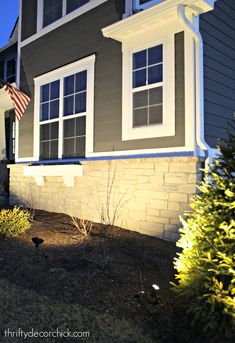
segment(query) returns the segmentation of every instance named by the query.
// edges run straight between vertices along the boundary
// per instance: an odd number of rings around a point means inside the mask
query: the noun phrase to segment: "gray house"
[[[15,164],[10,164],[10,193],[12,202],[25,202],[36,208],[70,214],[95,221],[113,221],[122,227],[172,240],[178,237],[179,215],[189,208],[189,202],[196,189],[196,183],[201,177],[200,167],[205,166],[215,154],[218,137],[222,137],[235,108],[235,0],[53,0],[20,0],[18,47],[18,68],[17,81],[19,88],[32,98],[24,116],[16,126]]]

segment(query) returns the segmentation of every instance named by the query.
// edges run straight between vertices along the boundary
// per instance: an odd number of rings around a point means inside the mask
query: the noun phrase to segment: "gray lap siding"
[[[206,140],[212,148],[218,144],[218,137],[225,137],[225,129],[229,129],[228,121],[233,119],[233,114],[235,110],[235,0],[216,0],[214,11],[205,14],[200,17],[200,29],[204,43],[204,79],[205,121],[205,134]]]
[[[116,5],[116,1],[110,0],[73,20],[63,25],[25,46],[21,50],[21,75],[20,80],[21,88],[31,95],[32,99],[29,108],[20,124],[19,137],[19,157],[33,157],[33,122],[34,110],[33,106],[34,92],[33,78],[95,53],[96,54],[95,73],[94,131],[94,151],[98,152],[130,150],[184,146],[185,137],[184,92],[184,36],[182,32],[175,35],[175,81],[176,97],[175,101],[176,111],[176,135],[171,137],[156,138],[127,141],[121,141],[122,113],[122,60],[121,43],[103,37],[101,29],[119,20],[122,15],[122,9]]]

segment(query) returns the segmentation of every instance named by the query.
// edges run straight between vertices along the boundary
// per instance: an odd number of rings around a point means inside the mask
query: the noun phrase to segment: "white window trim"
[[[40,152],[40,87],[45,84],[55,81],[59,79],[62,80],[66,77],[77,73],[84,70],[87,70],[87,98],[86,100],[87,108],[86,112],[73,115],[69,116],[66,116],[66,119],[79,117],[85,115],[86,117],[86,148],[85,155],[94,148],[90,145],[93,141],[93,126],[94,114],[93,116],[94,108],[94,86],[95,58],[94,54],[90,56],[83,59],[62,67],[48,73],[42,75],[38,77],[34,78],[35,89],[34,110],[34,160],[39,160]],[[59,122],[58,153],[58,159],[62,159],[63,132],[62,127],[62,123],[64,119],[62,111],[63,97],[63,82],[60,82],[60,114],[58,119],[54,119],[45,121],[43,121],[44,124],[57,121]]]
[[[52,31],[62,25],[63,25],[68,22],[85,13],[109,0],[92,0],[86,4],[85,4],[79,8],[63,16],[59,19],[46,26],[43,29],[43,0],[38,0],[37,9],[37,31],[35,34],[24,40],[21,42],[19,39],[19,46],[22,47],[30,43],[44,35]],[[62,7],[65,8],[65,5]]]
[[[130,43],[123,43],[123,88],[122,121],[122,141],[148,138],[174,136],[175,134],[175,74],[174,41],[174,35],[172,34],[164,38],[143,43],[141,44],[137,39],[137,43],[130,45]],[[132,95],[133,91],[132,84],[132,57],[134,53],[163,43],[163,80],[162,84],[163,88],[163,123],[149,126],[142,126],[133,128],[133,112]]]

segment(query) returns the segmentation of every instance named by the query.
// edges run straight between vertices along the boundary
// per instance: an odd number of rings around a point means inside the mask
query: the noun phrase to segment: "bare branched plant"
[[[25,208],[29,213],[29,221],[32,222],[33,222],[35,214],[35,211],[33,198],[31,186],[29,186],[28,191],[28,192],[24,198],[22,196],[20,202],[21,202],[21,206]]]
[[[122,210],[125,205],[130,199],[127,199],[127,189],[123,194],[117,193],[115,185],[116,181],[116,166],[112,172],[111,167],[111,162],[109,161],[108,167],[108,171],[107,184],[105,194],[105,200],[102,204],[99,198],[99,193],[97,189],[98,203],[92,192],[93,199],[100,217],[101,224],[108,225],[112,226],[117,224],[119,218]]]
[[[78,232],[85,236],[89,236],[91,234],[92,228],[92,222],[88,220],[80,219],[77,218],[71,215],[70,214],[71,220],[71,222],[75,228],[76,228]]]

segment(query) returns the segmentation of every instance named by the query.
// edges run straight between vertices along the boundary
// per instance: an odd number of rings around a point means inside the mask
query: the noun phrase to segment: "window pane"
[[[59,97],[59,82],[60,84],[59,80],[55,81],[50,84],[51,89],[50,98],[51,100],[56,99],[60,98]]]
[[[54,141],[51,141],[50,144],[50,154],[49,158],[52,159],[57,159],[58,157],[58,140]]]
[[[85,137],[78,137],[76,140],[75,152],[77,157],[84,157],[85,155]]]
[[[40,140],[42,141],[46,140],[49,140],[50,133],[49,132],[49,125],[41,125],[40,128]]]
[[[53,159],[58,158],[58,122],[54,122],[56,123],[52,123],[41,125],[40,128],[40,159]]]
[[[50,126],[50,139],[58,139],[58,124],[59,126],[58,122],[53,123],[49,124]]]
[[[41,142],[40,147],[40,159],[48,159],[50,158],[49,149],[49,142]]]
[[[43,6],[43,27],[47,26],[48,25],[53,22],[62,17],[62,4],[63,0],[44,0]]]
[[[157,104],[161,104],[163,102],[162,95],[162,87],[157,87],[159,88],[154,88],[149,90],[149,104],[152,105]]]
[[[134,89],[136,87],[145,86],[146,84],[146,69],[142,69],[144,70],[139,70],[133,73],[133,85]]]
[[[74,137],[75,135],[75,119],[70,119],[72,120],[64,120],[64,136],[65,138],[70,137]]]
[[[146,50],[144,50],[133,54],[133,67],[134,71],[136,69],[145,67],[147,62],[146,61]]]
[[[81,113],[86,111],[86,92],[84,92],[82,93],[76,94],[75,97],[75,113]]]
[[[75,92],[78,92],[86,90],[87,75],[87,71],[86,70],[77,74],[76,75],[76,79]]]
[[[76,118],[76,136],[80,136],[85,135],[86,131],[86,117],[84,116],[82,117]]]
[[[65,139],[64,140],[64,150],[63,157],[67,157],[67,158],[71,157],[75,157],[75,150],[74,143],[75,145],[74,138],[67,138]]]
[[[44,103],[46,104],[42,104],[40,108],[40,121],[48,120],[49,118],[49,103]]]
[[[77,157],[84,156],[85,154],[85,139],[86,121],[86,117],[84,116],[72,119],[64,120],[64,128],[63,157]]]
[[[72,75],[70,76],[65,78],[64,81],[64,96],[69,95],[74,93],[74,75]]]
[[[41,102],[45,102],[49,101],[49,84],[45,85],[44,84],[41,88]]]
[[[50,119],[58,118],[59,116],[59,100],[54,100],[56,101],[51,101],[50,104]]]
[[[149,124],[161,124],[162,122],[162,105],[158,105],[160,106],[154,106],[149,108]]]
[[[147,125],[148,123],[148,112],[147,108],[144,108],[140,109],[135,109],[133,112],[133,127],[141,126],[143,125]]]
[[[64,116],[65,116],[69,115],[74,114],[74,96],[69,96],[64,98]]]
[[[89,2],[89,0],[67,0],[67,8],[66,12],[69,13],[74,10],[83,5]]]
[[[163,59],[162,54],[162,45],[158,45],[158,46],[148,49],[148,65],[156,64],[157,63],[161,63]]]
[[[148,102],[148,91],[140,91],[142,92],[137,92],[133,94],[133,106],[134,108],[147,106]]]
[[[152,67],[148,68],[148,84],[154,84],[152,83],[162,82],[163,78],[162,68],[162,64],[160,65],[159,65]]]

